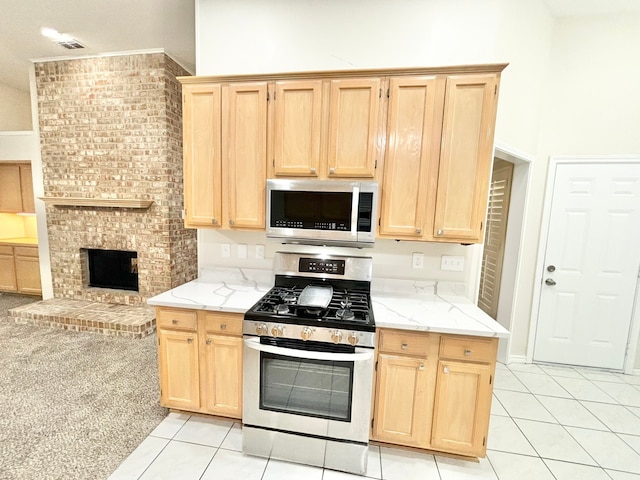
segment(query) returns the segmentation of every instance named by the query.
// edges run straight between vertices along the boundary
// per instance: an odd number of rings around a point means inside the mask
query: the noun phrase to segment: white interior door
[[[559,164],[556,170],[546,247],[533,360],[538,361],[616,369],[623,369],[633,310],[635,290],[640,268],[640,163]]]

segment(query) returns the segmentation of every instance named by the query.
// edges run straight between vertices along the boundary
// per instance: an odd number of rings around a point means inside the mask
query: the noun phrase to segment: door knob
[[[553,265],[549,265],[548,267],[547,265],[547,271],[550,272],[554,272],[556,269],[557,268]]]
[[[551,286],[552,286],[556,285],[556,281],[550,278],[548,278],[545,280],[545,284]]]

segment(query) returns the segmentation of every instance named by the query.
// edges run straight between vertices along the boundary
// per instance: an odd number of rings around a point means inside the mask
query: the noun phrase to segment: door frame
[[[553,156],[549,157],[540,232],[538,242],[538,247],[530,319],[526,358],[528,363],[532,363],[538,320],[539,308],[542,289],[542,283],[547,239],[549,231],[549,227],[557,167],[563,164],[577,165],[584,164],[608,164],[615,163],[640,164],[640,156],[630,155],[595,155],[579,156],[561,155]],[[634,373],[634,362],[640,337],[640,276],[636,284],[636,293],[632,310],[632,314],[630,329],[626,349],[623,369],[624,373],[630,374]]]

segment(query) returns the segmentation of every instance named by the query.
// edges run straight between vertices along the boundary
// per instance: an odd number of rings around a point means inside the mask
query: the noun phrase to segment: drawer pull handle
[[[212,341],[209,337],[206,341],[207,346],[208,345],[211,345]]]
[[[408,348],[408,344],[406,343],[402,343],[401,348],[401,349],[406,350]]]
[[[224,323],[220,325],[220,329],[222,330],[226,330],[227,326],[226,323]]]
[[[172,323],[173,325],[177,325],[178,324],[178,320],[176,319],[172,319]]]
[[[466,356],[470,356],[472,354],[472,350],[468,349],[465,349],[464,351],[464,355]]]
[[[187,341],[188,345],[189,344],[193,343],[193,338],[188,338]]]

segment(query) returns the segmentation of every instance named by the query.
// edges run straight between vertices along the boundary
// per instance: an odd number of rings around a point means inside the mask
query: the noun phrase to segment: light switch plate
[[[231,251],[230,244],[221,244],[221,256],[224,258],[229,258],[231,255]]]
[[[237,257],[242,259],[246,259],[247,257],[247,245],[245,244],[238,244],[237,247]]]
[[[255,248],[255,258],[258,259],[264,259],[265,257],[265,246],[261,244],[257,244]]]
[[[441,258],[441,270],[452,271],[464,271],[464,256],[451,256],[443,255]]]

